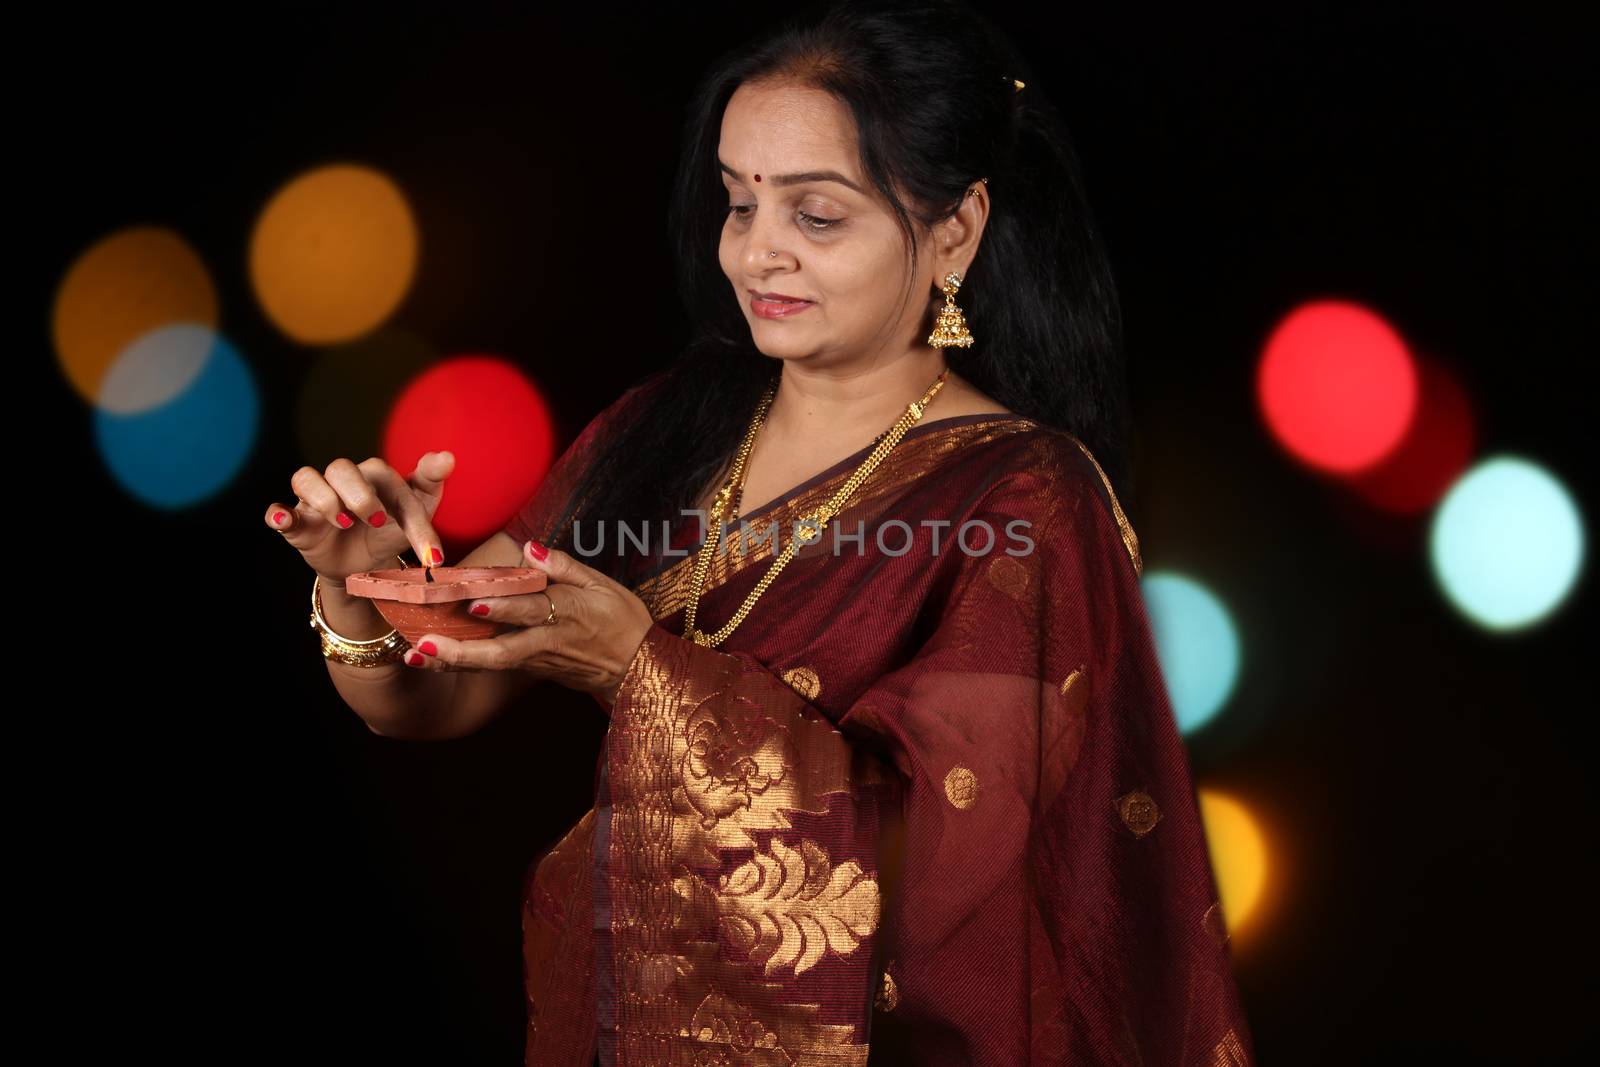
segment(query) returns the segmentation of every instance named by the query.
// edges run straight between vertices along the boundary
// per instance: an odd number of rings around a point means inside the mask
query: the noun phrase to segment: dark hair
[[[728,207],[716,156],[725,104],[742,82],[794,84],[826,91],[850,109],[859,133],[859,162],[868,180],[895,210],[914,265],[918,240],[912,220],[926,227],[953,214],[976,179],[987,176],[993,206],[958,300],[977,343],[944,350],[951,368],[1009,409],[1077,437],[1091,450],[1120,494],[1129,494],[1127,386],[1121,353],[1120,306],[1070,136],[1014,44],[967,4],[948,0],[831,3],[788,18],[762,37],[716,59],[689,104],[668,223],[692,338],[674,363],[645,377],[637,406],[599,449],[556,525],[556,545],[569,548],[578,500],[585,529],[679,518],[727,466],[778,363],[760,352],[719,263],[718,246]],[[625,569],[611,544],[587,563],[618,578]]]

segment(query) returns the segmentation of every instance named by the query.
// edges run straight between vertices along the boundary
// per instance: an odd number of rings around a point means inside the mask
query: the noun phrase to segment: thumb
[[[453,473],[455,462],[454,453],[447,451],[426,452],[419,460],[411,475],[407,480],[417,491],[437,495],[443,482]]]
[[[538,542],[531,540],[524,544],[524,557],[530,565],[545,572],[551,581],[582,587],[588,587],[601,583],[603,577],[598,572],[577,560],[562,550],[547,548]]]

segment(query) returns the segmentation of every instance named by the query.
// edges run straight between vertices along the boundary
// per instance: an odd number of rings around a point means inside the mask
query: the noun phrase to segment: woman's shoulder
[[[1042,523],[1069,511],[1076,522],[1099,523],[1114,529],[1137,574],[1143,570],[1137,535],[1106,470],[1087,444],[1070,432],[1026,418],[1012,432],[987,440],[966,459],[983,471],[988,486],[983,496],[985,506]]]

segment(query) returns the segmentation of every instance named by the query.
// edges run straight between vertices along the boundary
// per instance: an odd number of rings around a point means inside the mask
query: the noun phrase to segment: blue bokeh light
[[[95,407],[95,442],[110,473],[129,493],[153,507],[176,510],[193,506],[220,491],[237,475],[255,443],[260,417],[258,387],[241,356],[221,335],[215,335],[201,369],[181,392],[158,406],[132,414]],[[149,351],[152,343],[147,336],[129,347],[128,352]],[[165,330],[193,331],[194,325],[186,323],[161,328]]]
[[[1181,734],[1190,734],[1207,724],[1222,709],[1235,687],[1240,667],[1240,644],[1235,625],[1221,600],[1202,584],[1176,572],[1146,572],[1141,583],[1158,656]]]
[[[1433,516],[1429,550],[1434,574],[1449,601],[1469,619],[1490,630],[1503,631],[1525,627],[1548,616],[1571,593],[1584,560],[1585,535],[1582,517],[1567,486],[1537,463],[1509,454],[1483,459],[1459,479],[1442,500]]]

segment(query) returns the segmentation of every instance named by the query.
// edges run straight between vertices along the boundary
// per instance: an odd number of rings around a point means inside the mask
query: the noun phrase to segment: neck
[[[932,348],[913,350],[892,361],[864,369],[810,368],[792,361],[784,363],[780,383],[763,428],[781,439],[843,439],[865,443],[885,431],[905,413],[909,404],[920,399],[947,365],[943,352]],[[927,409],[932,412],[938,408],[938,397],[950,388],[949,376]]]

